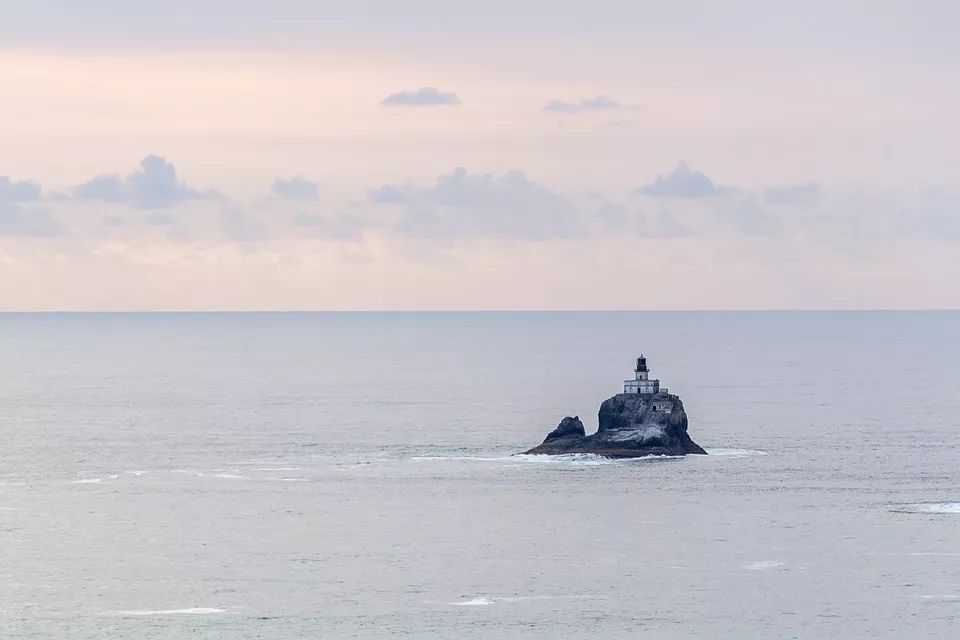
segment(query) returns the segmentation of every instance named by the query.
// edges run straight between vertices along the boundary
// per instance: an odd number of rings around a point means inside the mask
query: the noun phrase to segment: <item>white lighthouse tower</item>
[[[658,379],[649,380],[649,371],[645,357],[642,353],[637,359],[634,379],[624,381],[624,394],[655,394],[660,392],[660,384]]]

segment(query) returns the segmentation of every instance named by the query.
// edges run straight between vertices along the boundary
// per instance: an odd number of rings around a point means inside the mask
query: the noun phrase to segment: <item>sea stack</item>
[[[680,456],[688,454],[707,454],[704,450],[691,439],[687,433],[688,421],[681,399],[660,386],[659,380],[650,378],[645,355],[641,355],[637,360],[634,379],[624,381],[624,391],[605,400],[600,407],[598,432],[587,436],[579,417],[565,417],[555,429],[549,433],[542,444],[529,450],[526,454],[561,454],[586,453],[615,458],[629,458],[657,455]]]

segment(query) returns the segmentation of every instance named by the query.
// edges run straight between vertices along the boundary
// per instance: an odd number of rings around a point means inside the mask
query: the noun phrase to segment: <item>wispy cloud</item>
[[[399,91],[388,96],[380,103],[385,106],[403,106],[407,107],[428,106],[449,106],[462,104],[457,93],[441,91],[433,87],[424,87],[416,90]]]
[[[545,112],[567,114],[575,114],[594,111],[625,110],[634,110],[638,108],[637,106],[623,104],[617,101],[604,96],[598,96],[591,98],[586,98],[576,101],[553,100],[547,103],[541,110]]]

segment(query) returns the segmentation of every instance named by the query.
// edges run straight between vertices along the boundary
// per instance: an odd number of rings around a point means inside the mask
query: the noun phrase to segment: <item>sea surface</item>
[[[83,640],[363,638],[484,639],[960,638],[960,312],[599,312],[589,313],[0,314],[0,637]],[[564,415],[579,415],[592,430],[600,401],[619,391],[640,351],[647,355],[654,375],[685,401],[692,437],[712,455],[613,462],[587,456],[551,458],[514,455],[540,442]]]

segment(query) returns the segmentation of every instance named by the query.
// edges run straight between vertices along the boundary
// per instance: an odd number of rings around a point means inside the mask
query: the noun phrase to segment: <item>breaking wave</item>
[[[932,503],[917,503],[902,505],[893,510],[906,513],[935,514],[960,514],[960,502],[934,502]]]
[[[770,560],[766,560],[764,561],[757,561],[743,566],[742,568],[748,570],[766,570],[780,568],[784,566],[784,563],[780,561]]]
[[[173,609],[159,610],[126,610],[114,612],[115,615],[128,616],[144,616],[167,615],[175,615],[192,614],[196,615],[224,613],[227,610],[216,608],[196,607],[194,608]]]
[[[486,606],[491,605],[495,602],[487,598],[481,597],[477,597],[466,600],[456,602],[448,603],[454,606]]]
[[[717,457],[730,456],[738,457],[755,456],[764,456],[769,454],[764,451],[757,450],[730,448],[711,448],[706,450],[708,455]]]

